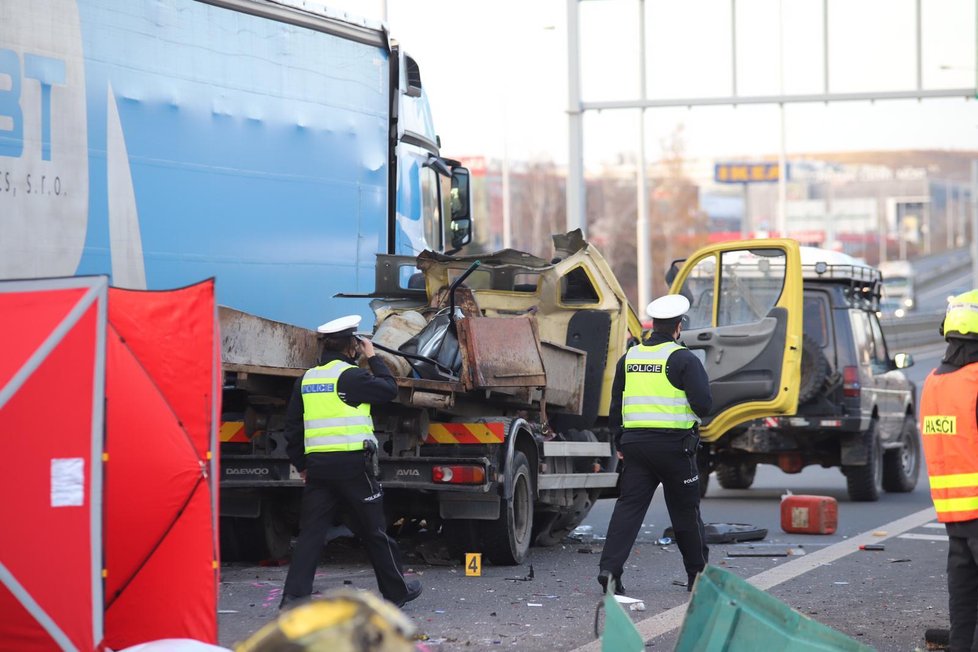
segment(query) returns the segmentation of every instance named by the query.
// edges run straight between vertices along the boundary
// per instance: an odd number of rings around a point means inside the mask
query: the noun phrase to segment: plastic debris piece
[[[527,606],[530,607],[541,607],[543,606],[542,603],[527,603]]]
[[[872,531],[872,536],[879,537],[881,537],[888,536],[888,532],[883,530]]]
[[[645,603],[641,601],[637,602],[629,605],[629,611],[645,611],[646,609]]]
[[[655,543],[660,546],[669,545],[673,543],[673,539],[669,537],[662,537],[657,539]]]
[[[907,558],[901,558],[897,559],[889,559],[890,563],[892,563],[911,562],[911,559]]]
[[[850,584],[846,581],[835,581],[834,584],[837,585],[847,585]]]
[[[509,577],[504,579],[511,581],[532,581],[534,578],[534,571],[533,566],[531,563],[528,574],[522,577]]]
[[[749,524],[737,523],[705,523],[704,528],[706,544],[726,544],[762,540],[766,538],[769,530]],[[675,539],[674,529],[670,526],[663,531],[663,537]]]

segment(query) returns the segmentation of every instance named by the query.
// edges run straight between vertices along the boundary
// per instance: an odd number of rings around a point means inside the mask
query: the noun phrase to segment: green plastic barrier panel
[[[602,652],[645,652],[644,641],[628,614],[622,606],[616,599],[614,593],[614,581],[609,583],[607,592],[595,615],[595,633],[598,634],[598,619],[602,604],[605,611],[604,631],[600,635]]]
[[[709,566],[697,579],[675,649],[679,652],[755,652],[759,650],[774,650],[792,652],[842,651],[869,652],[873,649],[796,611],[767,593],[756,588],[734,574],[713,566]]]

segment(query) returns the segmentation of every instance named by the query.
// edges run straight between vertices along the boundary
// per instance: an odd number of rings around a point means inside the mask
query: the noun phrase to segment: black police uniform
[[[332,523],[337,507],[344,507],[352,518],[352,528],[362,541],[374,570],[381,594],[388,600],[400,606],[420,592],[420,585],[414,581],[410,587],[403,577],[400,553],[395,542],[387,535],[381,487],[372,470],[372,465],[363,451],[321,452],[306,454],[304,444],[303,409],[300,378],[296,383],[286,412],[285,435],[289,460],[300,471],[306,471],[300,521],[300,532],[285,583],[282,606],[311,594],[315,570],[319,561],[328,528]],[[342,372],[337,382],[338,397],[349,405],[386,403],[397,397],[396,381],[383,361],[375,355],[368,359],[371,372],[358,368],[348,369]],[[355,361],[335,352],[327,352],[320,365],[339,359],[352,365]]]
[[[949,614],[951,623],[949,644],[952,652],[978,650],[978,518],[973,520],[945,523],[949,541],[947,565],[949,602]],[[950,338],[941,365],[933,372],[937,375],[950,373],[970,364],[978,364],[978,341]]]
[[[697,429],[622,428],[622,396],[625,384],[624,355],[617,364],[609,413],[609,422],[617,444],[624,457],[624,469],[621,480],[620,493],[613,512],[599,566],[604,574],[610,573],[620,588],[624,564],[630,553],[656,489],[661,484],[678,546],[687,572],[689,590],[696,575],[703,570],[708,560],[704,529],[699,509],[700,491],[696,456],[699,440]],[[670,354],[666,367],[666,377],[673,386],[684,391],[694,413],[702,419],[708,414],[713,404],[707,373],[692,351],[681,349]],[[653,332],[645,342],[646,347],[673,341],[670,336]]]

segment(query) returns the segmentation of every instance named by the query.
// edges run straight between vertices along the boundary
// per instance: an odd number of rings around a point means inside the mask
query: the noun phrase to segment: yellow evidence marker
[[[465,553],[465,572],[466,576],[481,576],[481,553]]]

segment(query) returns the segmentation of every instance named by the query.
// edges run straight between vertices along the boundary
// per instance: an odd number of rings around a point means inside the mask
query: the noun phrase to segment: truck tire
[[[220,517],[220,534],[221,556],[223,561],[257,562],[265,560],[275,560],[287,557],[291,550],[292,526],[279,508],[272,502],[264,501],[258,518],[232,517]]]
[[[558,544],[576,528],[586,517],[601,493],[601,489],[589,489],[579,488],[573,490],[573,505],[556,508],[556,512],[537,512],[534,517],[534,527],[533,544],[540,546],[552,546]],[[604,468],[618,460],[613,454],[611,459],[601,459],[578,457],[573,460],[574,473],[584,473],[593,472],[593,463],[600,463]],[[565,440],[575,442],[599,442],[598,438],[592,431],[571,429],[562,435]]]
[[[822,388],[829,374],[828,362],[819,345],[814,339],[807,335],[802,336],[802,354],[800,364],[800,379],[798,403],[802,404],[814,399]]]
[[[717,479],[721,487],[728,489],[746,489],[750,488],[755,478],[757,465],[756,463],[748,462],[733,463],[735,464],[723,463],[717,463],[716,473]]]
[[[532,536],[534,507],[532,477],[526,456],[517,450],[512,459],[513,471],[513,496],[500,505],[500,517],[496,520],[479,522],[483,550],[490,561],[497,565],[518,565],[523,562],[529,550]]]
[[[902,447],[885,451],[883,457],[882,481],[883,487],[887,492],[907,493],[913,491],[917,484],[920,469],[921,457],[921,445],[916,420],[910,415],[906,415],[900,435]]]
[[[876,419],[872,419],[870,427],[863,434],[863,439],[869,451],[869,459],[867,464],[842,466],[842,470],[846,477],[848,494],[851,500],[862,502],[871,502],[879,499],[882,490],[883,458]]]

